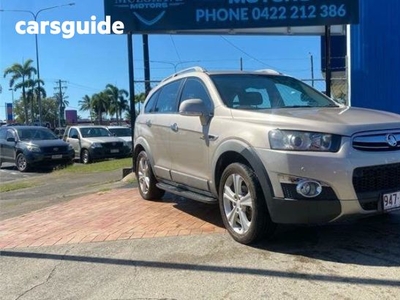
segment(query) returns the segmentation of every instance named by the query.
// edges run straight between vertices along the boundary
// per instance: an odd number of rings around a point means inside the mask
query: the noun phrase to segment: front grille
[[[391,132],[389,133],[384,133],[374,134],[359,136],[355,137],[352,142],[353,148],[362,151],[393,151],[400,150],[400,132]]]
[[[102,144],[104,148],[108,149],[112,149],[121,148],[123,147],[123,142],[107,142],[109,143],[104,143]]]
[[[41,147],[42,152],[45,154],[59,154],[64,153],[68,151],[68,146],[50,146],[46,147]]]
[[[297,193],[296,188],[296,184],[282,183],[281,182],[282,191],[283,189],[284,197],[287,199],[308,200],[338,200],[338,199],[335,193],[332,189],[331,187],[327,187],[323,186],[321,194],[316,197],[310,198],[305,197]]]
[[[353,185],[356,193],[362,193],[380,191],[395,189],[397,188],[400,189],[400,163],[396,164],[393,164],[376,166],[357,168],[354,170],[353,177]]]
[[[395,164],[383,165],[358,168],[355,169],[353,175],[353,185],[359,201],[362,208],[366,210],[377,210],[381,195],[385,192],[400,190],[400,163]]]

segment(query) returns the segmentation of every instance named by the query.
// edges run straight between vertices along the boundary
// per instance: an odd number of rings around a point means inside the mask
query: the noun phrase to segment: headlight
[[[102,146],[102,144],[100,143],[94,143],[90,146],[93,148],[101,148]]]
[[[29,144],[28,146],[27,144],[27,149],[31,152],[41,152],[40,146],[39,148],[37,145]]]
[[[269,141],[272,149],[279,150],[306,151],[338,152],[340,145],[340,136],[336,135],[314,132],[293,131],[276,129],[269,132]]]

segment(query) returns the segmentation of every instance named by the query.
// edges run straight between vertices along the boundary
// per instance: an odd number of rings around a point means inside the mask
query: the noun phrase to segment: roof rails
[[[263,69],[259,70],[256,70],[256,72],[260,72],[265,73],[271,75],[283,75],[283,73],[277,71],[272,69]]]
[[[195,67],[189,67],[191,68],[184,69],[173,74],[169,76],[162,80],[162,82],[166,81],[167,80],[182,74],[192,72],[206,72],[206,69],[203,68],[198,66],[193,66]]]

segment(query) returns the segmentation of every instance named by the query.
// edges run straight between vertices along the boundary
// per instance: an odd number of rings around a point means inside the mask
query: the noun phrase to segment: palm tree
[[[42,99],[46,98],[47,96],[45,89],[43,88],[44,84],[44,81],[40,79],[40,90],[38,84],[39,80],[37,79],[27,79],[25,82],[26,88],[30,89],[26,92],[26,96],[27,98],[26,100],[27,104],[30,104],[31,122],[35,122],[35,108],[36,108],[34,104],[35,100],[38,99],[38,95],[40,91],[41,96]]]
[[[92,94],[91,101],[92,107],[96,113],[98,118],[99,123],[101,126],[102,122],[102,117],[103,113],[105,113],[109,111],[110,105],[110,99],[108,95],[104,90],[103,92],[97,93],[93,95]]]
[[[110,103],[109,111],[111,115],[116,114],[117,121],[118,125],[119,123],[120,118],[122,118],[122,111],[126,110],[128,101],[124,98],[128,96],[129,95],[127,91],[123,89],[119,89],[115,86],[111,84],[107,84],[106,87],[105,93],[108,95]]]
[[[26,93],[26,80],[30,79],[33,74],[37,74],[37,70],[33,67],[31,65],[33,61],[32,59],[29,59],[22,64],[15,63],[10,67],[6,68],[4,71],[4,79],[8,75],[12,76],[9,83],[10,88],[14,88],[14,91],[17,91],[18,89],[22,89],[22,96],[24,108],[25,119],[25,123],[29,122],[28,121],[28,109]],[[15,82],[21,80],[21,82]]]
[[[93,112],[92,110],[93,108],[92,104],[92,99],[90,96],[86,95],[80,100],[79,99],[78,105],[79,103],[79,110],[82,111],[89,111],[90,117],[92,121]]]

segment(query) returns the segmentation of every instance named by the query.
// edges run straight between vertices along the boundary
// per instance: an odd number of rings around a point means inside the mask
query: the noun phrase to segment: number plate
[[[62,155],[52,155],[52,157],[50,158],[55,159],[61,159],[62,157]]]
[[[400,207],[400,190],[399,192],[395,192],[386,194],[383,194],[383,208],[386,212],[386,210],[399,209]]]
[[[110,153],[119,153],[119,149],[112,149],[111,148]]]

